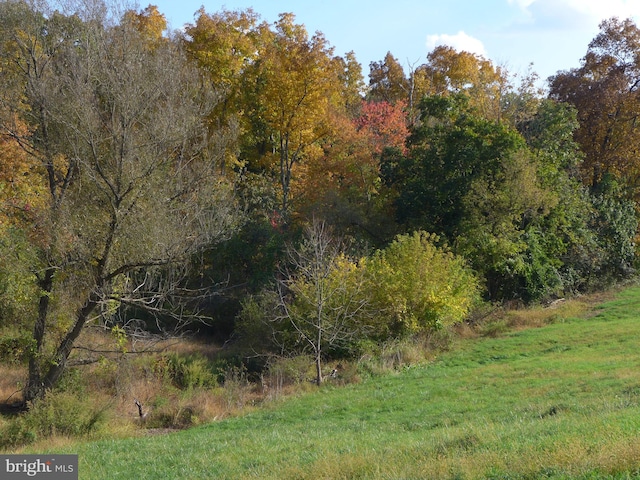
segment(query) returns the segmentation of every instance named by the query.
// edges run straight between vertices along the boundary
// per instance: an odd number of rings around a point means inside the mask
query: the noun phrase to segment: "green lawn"
[[[432,364],[407,369],[398,374],[367,380],[360,384],[339,388],[328,386],[313,394],[282,402],[246,416],[223,421],[169,435],[82,444],[71,450],[80,456],[80,479],[207,479],[211,478],[302,479],[374,478],[379,479],[476,478],[640,478],[640,288],[635,287],[620,293],[614,301],[605,304],[596,316],[586,319],[571,319],[544,327],[514,332],[498,338],[462,341]]]

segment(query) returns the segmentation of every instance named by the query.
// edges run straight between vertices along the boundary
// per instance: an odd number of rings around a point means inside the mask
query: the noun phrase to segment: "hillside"
[[[628,478],[640,474],[640,351],[637,344],[640,337],[640,287],[632,287],[605,304],[588,318],[561,320],[544,327],[508,332],[496,338],[462,341],[432,364],[406,369],[400,373],[341,388],[326,387],[316,394],[290,399],[251,414],[168,435],[84,444],[70,450],[80,454],[80,479],[209,478],[573,478]]]
[[[559,297],[600,291],[637,274],[640,188],[639,122],[640,29],[631,18],[603,20],[579,67],[557,72],[542,90],[533,68],[519,74],[480,55],[439,44],[407,70],[389,50],[381,62],[371,62],[367,78],[352,51],[341,58],[321,32],[311,32],[290,12],[267,24],[255,10],[198,10],[183,31],[173,31],[156,5],[142,9],[114,0],[84,2],[0,1],[0,156],[0,398],[10,410],[30,410],[16,422],[0,420],[0,448],[14,448],[55,436],[73,436],[93,430],[101,413],[124,416],[134,397],[155,414],[153,428],[187,427],[213,420],[183,402],[186,389],[213,389],[246,372],[260,389],[277,390],[263,378],[281,371],[281,362],[311,354],[317,383],[338,364],[349,364],[405,339],[424,338],[478,315],[479,298],[493,305],[539,305]],[[156,341],[190,337],[230,349],[213,358],[143,358]],[[53,402],[71,414],[58,426],[47,417]],[[177,391],[159,396],[157,387],[171,382]],[[79,422],[78,410],[98,409]],[[297,372],[294,382],[307,382],[307,373]],[[187,412],[158,412],[165,405]]]

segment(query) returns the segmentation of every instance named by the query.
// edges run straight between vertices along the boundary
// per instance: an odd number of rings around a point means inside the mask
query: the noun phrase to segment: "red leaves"
[[[356,129],[367,134],[373,147],[374,153],[380,154],[385,147],[396,147],[405,150],[405,141],[409,133],[407,127],[405,110],[406,104],[403,102],[398,102],[394,105],[385,101],[379,102],[367,102],[363,103],[360,115],[355,121]]]

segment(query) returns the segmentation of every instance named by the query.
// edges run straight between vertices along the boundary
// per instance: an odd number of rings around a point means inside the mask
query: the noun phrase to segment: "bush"
[[[378,317],[384,319],[391,318],[391,324],[378,325],[378,335],[383,337],[398,336],[430,331],[464,320],[479,297],[479,283],[463,258],[454,255],[445,248],[437,247],[438,237],[419,231],[412,234],[398,236],[392,244],[384,250],[376,252],[367,264],[368,290],[371,301],[379,313]]]
[[[0,361],[13,365],[25,363],[32,348],[34,343],[33,339],[28,336],[14,337],[16,336],[4,336],[4,338],[0,338]]]
[[[276,321],[279,300],[275,285],[254,295],[247,296],[243,301],[241,310],[237,318],[235,332],[238,344],[242,348],[248,350],[277,352],[279,344],[294,340],[287,334],[286,323]]]
[[[196,388],[208,388],[217,386],[218,382],[217,377],[214,373],[207,359],[200,355],[183,356],[173,353],[162,357],[158,362],[156,366],[157,373],[162,377],[167,378],[178,388],[186,390]]]
[[[203,413],[201,408],[192,403],[186,402],[175,402],[157,402],[157,408],[152,407],[152,411],[144,421],[144,426],[149,428],[185,429],[199,424]]]
[[[58,435],[78,437],[88,435],[97,431],[106,418],[106,408],[98,408],[92,405],[70,393],[64,392],[51,392],[46,397],[31,404],[27,412],[19,416],[7,426],[0,437],[0,447],[12,447],[29,444],[42,439]]]
[[[274,386],[281,388],[286,385],[298,385],[305,382],[314,375],[312,367],[314,363],[313,357],[306,355],[299,355],[291,357],[274,357],[268,364],[268,374],[270,383]]]
[[[378,251],[371,257],[354,260],[341,253],[335,255],[317,278],[310,279],[309,275],[298,274],[287,283],[286,309],[280,304],[282,300],[275,289],[269,289],[246,300],[238,319],[238,331],[240,339],[256,351],[276,353],[284,349],[298,354],[305,353],[301,345],[306,346],[308,342],[300,342],[301,332],[308,338],[316,338],[315,333],[321,326],[325,343],[320,347],[327,359],[360,358],[369,348],[369,344],[415,334],[427,333],[464,320],[479,299],[479,283],[463,258],[452,254],[447,248],[435,246],[439,237],[418,231],[411,235],[401,235],[385,249]],[[323,317],[318,321],[320,311]]]
[[[234,365],[228,365],[224,371],[221,371],[224,377],[224,382],[223,395],[228,409],[232,410],[236,408],[242,408],[245,404],[248,398],[248,395],[251,390],[247,374],[247,368],[243,365],[236,366]]]
[[[25,319],[33,318],[37,313],[37,302],[33,302],[32,298],[37,298],[37,282],[31,266],[37,265],[35,250],[30,247],[26,234],[18,228],[0,226],[0,327],[11,326],[25,326]]]
[[[636,255],[636,237],[638,230],[637,208],[635,202],[624,198],[615,185],[601,185],[602,192],[592,198],[595,214],[592,220],[592,227],[597,233],[602,254],[598,260],[600,264],[599,269],[592,282],[596,288],[609,284],[613,280],[618,280],[628,278],[635,273],[634,266]],[[615,183],[612,179],[609,183]]]
[[[358,370],[364,375],[377,376],[426,361],[434,358],[435,353],[446,350],[450,347],[454,333],[449,327],[399,339],[391,339],[379,345],[368,353],[361,356],[357,364]]]

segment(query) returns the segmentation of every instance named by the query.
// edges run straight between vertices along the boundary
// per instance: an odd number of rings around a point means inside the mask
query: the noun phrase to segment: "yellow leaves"
[[[131,23],[136,30],[138,30],[151,45],[156,44],[162,40],[162,35],[167,27],[167,22],[165,16],[159,12],[157,7],[154,5],[149,5],[142,11],[139,14],[132,10],[127,11],[124,16],[125,20]]]
[[[314,142],[320,132],[318,130],[327,114],[329,92],[332,79],[328,79],[329,59],[322,43],[308,43],[304,45],[290,44],[288,39],[281,39],[287,42],[287,47],[283,48],[276,44],[271,46],[264,52],[263,60],[266,64],[261,76],[265,83],[263,100],[265,108],[265,119],[270,126],[282,135],[286,135],[295,143],[294,148]]]
[[[341,254],[335,259],[334,265],[336,270],[348,274],[354,272],[358,269],[358,265],[353,261],[343,254]]]
[[[410,235],[401,235],[385,250],[377,253],[368,265],[372,292],[381,310],[387,310],[394,319],[402,333],[414,332],[460,321],[469,311],[478,291],[478,283],[463,261],[444,249],[436,247],[437,237],[423,232],[415,232]]]
[[[330,110],[331,100],[340,86],[336,64],[332,59],[332,50],[322,35],[317,34],[309,39],[303,25],[294,25],[292,15],[283,14],[259,52],[259,60],[251,65],[251,74],[255,79],[255,91],[251,93],[254,111],[260,113],[260,120],[263,124],[265,141],[275,155],[271,158],[277,162],[273,169],[278,172],[280,187],[282,191],[282,210],[288,210],[291,197],[296,191],[296,184],[303,185],[295,175],[297,166],[310,159],[318,158],[322,153],[319,142],[330,133]],[[266,158],[266,152],[261,155]]]
[[[127,333],[122,327],[116,325],[111,328],[111,334],[113,337],[115,342],[118,349],[122,353],[127,353],[128,338]]]
[[[223,11],[214,15],[209,15],[202,8],[198,13],[198,17],[194,25],[188,25],[185,30],[190,39],[186,44],[187,52],[209,73],[211,82],[234,89],[239,87],[240,77],[245,67],[254,60],[261,45],[257,16],[251,9],[239,12]]]
[[[30,172],[30,164],[27,156],[15,140],[9,137],[0,137],[0,182],[12,190],[11,194],[25,187],[22,183],[23,178]]]
[[[481,56],[465,51],[459,52],[449,46],[438,46],[428,56],[428,63],[417,68],[414,74],[415,97],[420,98],[424,95],[448,95],[454,93],[466,93],[470,100],[470,105],[476,108],[487,118],[498,119],[500,115],[500,107],[501,93],[507,84],[507,79],[503,71],[499,68],[494,67],[492,63]]]
[[[493,68],[491,62],[478,55],[466,51],[458,52],[449,46],[438,46],[429,55],[429,69],[432,73],[431,77],[436,94],[458,93],[482,85],[489,86],[501,80],[500,71]]]
[[[38,166],[33,164],[25,152],[13,137],[0,137],[0,223],[10,223],[22,226],[28,225],[33,219],[39,209],[43,207],[46,201],[46,185]],[[16,135],[26,135],[26,126],[16,121]]]
[[[308,322],[342,321],[348,317],[350,322],[367,332],[368,337],[379,339],[427,331],[463,320],[476,300],[478,289],[478,282],[463,260],[435,245],[436,237],[423,232],[417,232],[411,235],[398,236],[390,246],[372,256],[355,259],[340,253],[318,264],[317,259],[307,268],[298,271],[286,284],[292,295],[291,310],[298,318]]]
[[[368,98],[374,101],[383,101],[394,104],[399,101],[407,99],[409,90],[409,83],[404,74],[403,68],[396,58],[388,51],[383,61],[379,62],[373,62],[370,67],[370,89]]]
[[[224,11],[211,15],[200,9],[195,25],[188,25],[185,30],[187,40],[185,44],[187,52],[207,74],[208,79],[225,98],[211,115],[211,124],[223,122],[230,116],[237,115],[243,134],[241,141],[242,155],[251,168],[257,167],[272,176],[282,191],[281,208],[288,211],[290,201],[301,196],[314,180],[308,166],[323,156],[321,142],[332,130],[332,108],[342,102],[346,69],[353,69],[352,63],[338,62],[333,56],[333,50],[321,33],[309,36],[304,25],[295,23],[293,14],[281,14],[278,20],[271,25],[259,22],[259,17],[250,9],[243,11]],[[353,71],[349,70],[349,78],[357,76]]]

